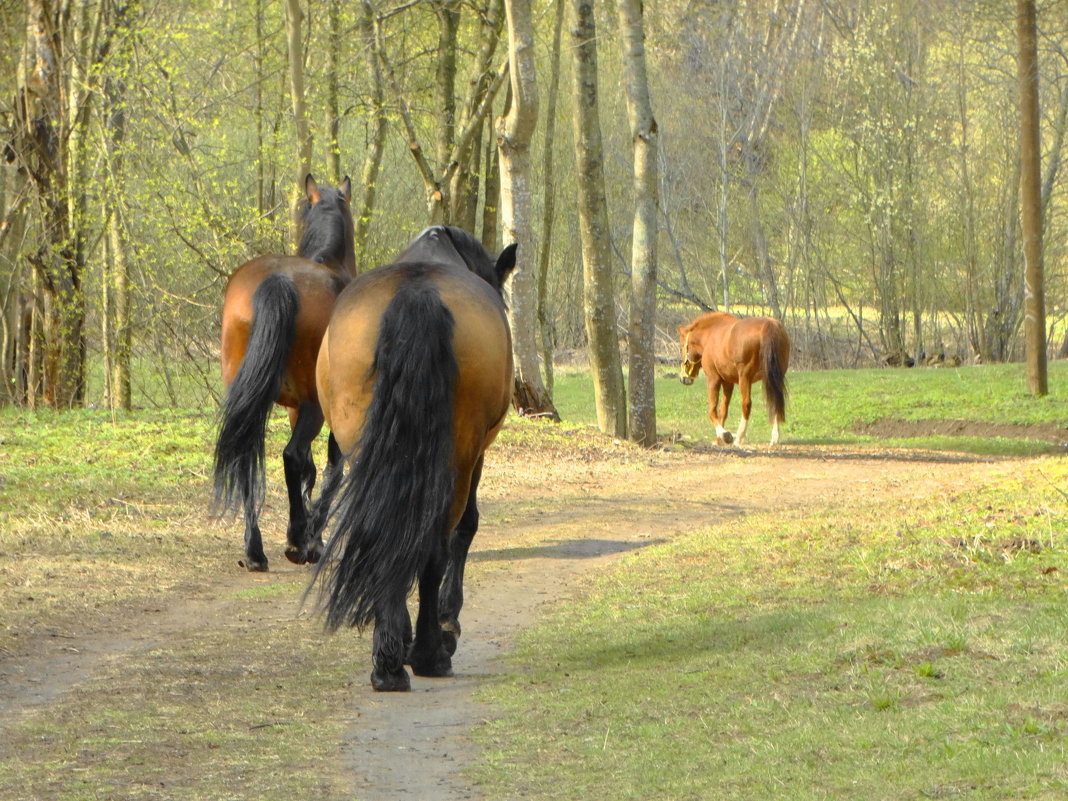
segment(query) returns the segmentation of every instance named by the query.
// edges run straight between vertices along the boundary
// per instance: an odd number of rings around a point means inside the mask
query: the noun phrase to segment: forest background
[[[446,220],[472,231],[494,252],[501,247],[500,162],[508,115],[525,102],[509,64],[509,27],[504,0],[386,2],[10,0],[0,5],[0,142],[2,352],[0,402],[25,405],[199,406],[217,399],[219,307],[227,275],[255,254],[293,251],[292,206],[308,170],[323,184],[352,175],[359,268],[386,263],[425,225]],[[645,60],[656,135],[656,357],[668,364],[677,360],[676,326],[710,309],[778,316],[794,338],[793,368],[1012,361],[1023,358],[1024,272],[1019,210],[1021,174],[1015,4],[1002,0],[649,0],[644,5]],[[580,51],[596,55],[594,108],[601,132],[608,308],[598,313],[623,352],[631,329],[635,149],[628,114],[626,1],[511,4],[526,7],[538,101],[529,164],[533,224],[521,257],[534,303],[528,317],[549,395],[554,363],[587,363],[591,302],[581,232],[581,104],[590,99]],[[1068,180],[1061,166],[1068,111],[1068,0],[1037,3],[1047,330],[1050,357],[1068,356]]]

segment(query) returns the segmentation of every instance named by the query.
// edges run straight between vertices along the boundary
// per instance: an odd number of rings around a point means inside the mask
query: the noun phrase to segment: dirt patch
[[[340,744],[348,792],[365,801],[392,799],[482,798],[462,772],[479,755],[468,735],[491,712],[473,703],[474,690],[499,672],[498,657],[510,647],[518,630],[536,620],[544,604],[568,598],[581,589],[590,573],[625,552],[662,542],[698,527],[735,519],[742,526],[747,515],[869,497],[927,497],[961,491],[993,467],[991,462],[953,454],[782,446],[772,452],[763,448],[647,453],[607,440],[594,447],[585,442],[553,451],[504,444],[489,451],[482,487],[482,525],[469,562],[462,636],[454,662],[455,675],[448,679],[414,679],[411,694],[377,695],[368,686],[367,636],[352,653],[351,726]],[[207,574],[203,581],[125,611],[120,619],[91,621],[52,632],[39,632],[13,652],[0,654],[0,744],[6,740],[5,729],[24,712],[43,709],[75,692],[107,664],[110,670],[180,637],[195,639],[202,630],[239,632],[266,625],[313,625],[295,618],[293,594],[281,594],[256,605],[257,620],[235,612],[234,589],[255,581],[248,573],[233,571]],[[307,574],[283,561],[277,542],[269,581],[296,582]],[[236,540],[210,559],[229,560],[236,555]],[[162,750],[152,758],[169,759]]]
[[[1068,429],[1049,424],[1022,425],[1005,423],[999,424],[957,420],[926,419],[911,421],[894,418],[880,418],[872,422],[856,421],[851,428],[852,432],[883,438],[920,438],[934,436],[1025,439],[1045,442],[1068,449]]]

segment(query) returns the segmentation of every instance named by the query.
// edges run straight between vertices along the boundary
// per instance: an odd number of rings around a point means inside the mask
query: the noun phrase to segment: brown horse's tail
[[[788,364],[789,338],[780,324],[776,323],[772,326],[768,326],[765,330],[762,343],[762,350],[764,361],[764,390],[769,419],[773,424],[776,420],[781,423],[785,422],[787,389],[785,376]]]
[[[223,513],[243,503],[246,509],[257,508],[262,497],[264,484],[264,444],[267,418],[278,395],[295,334],[296,320],[300,303],[299,294],[292,279],[282,274],[271,274],[260,283],[252,297],[252,321],[245,354],[225,397],[214,459],[214,491],[216,508]]]
[[[459,369],[452,343],[454,319],[431,282],[418,274],[403,282],[382,316],[374,356],[372,397],[353,460],[331,513],[336,527],[316,571],[328,630],[347,625],[362,626],[374,620],[375,611],[396,605],[399,586],[405,597],[428,562],[444,544],[455,484],[453,425],[454,396]]]

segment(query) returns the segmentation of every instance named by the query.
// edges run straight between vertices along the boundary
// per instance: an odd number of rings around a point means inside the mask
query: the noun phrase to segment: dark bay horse
[[[341,294],[318,356],[317,381],[325,415],[339,446],[348,457],[348,470],[339,487],[329,488],[324,478],[323,497],[337,495],[331,510],[333,532],[316,572],[328,630],[374,623],[372,687],[383,692],[410,690],[406,661],[418,676],[449,676],[458,636],[464,566],[479,519],[476,496],[485,452],[504,423],[513,390],[512,340],[500,288],[515,265],[515,244],[505,248],[495,262],[478,241],[457,227],[435,226],[422,232],[394,262],[358,276]],[[419,609],[413,634],[405,599],[418,582]]]
[[[305,179],[305,229],[296,256],[268,255],[250,260],[237,269],[228,280],[222,312],[221,361],[223,381],[227,389],[215,451],[214,484],[216,504],[227,511],[242,503],[245,523],[245,559],[240,563],[250,571],[267,571],[268,564],[257,519],[264,489],[264,446],[266,422],[275,403],[287,408],[292,435],[282,454],[289,504],[286,557],[297,564],[317,561],[321,553],[325,510],[309,515],[310,495],[317,476],[310,446],[325,422],[315,384],[315,367],[320,344],[337,297],[355,274],[354,229],[349,203],[352,188],[347,176],[337,189],[320,188],[310,173]],[[328,471],[340,469],[340,452],[332,438],[328,445]]]
[[[742,318],[723,312],[710,312],[679,328],[682,362],[680,379],[684,385],[691,385],[702,368],[705,372],[708,390],[708,415],[716,430],[719,444],[730,444],[734,439],[725,426],[734,384],[739,386],[742,399],[742,418],[737,434],[738,445],[744,444],[751,410],[751,385],[763,380],[769,418],[772,424],[771,445],[779,443],[779,425],[785,421],[786,390],[785,375],[789,364],[790,340],[781,323],[777,319],[766,317]],[[724,401],[719,405],[719,395],[722,388]]]

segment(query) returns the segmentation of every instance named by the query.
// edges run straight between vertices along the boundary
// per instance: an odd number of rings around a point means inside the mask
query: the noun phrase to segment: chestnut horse
[[[297,565],[319,560],[326,509],[309,514],[310,495],[317,475],[310,448],[324,421],[315,383],[315,360],[337,297],[355,274],[354,229],[349,204],[352,188],[347,176],[337,190],[319,187],[310,173],[305,180],[305,229],[296,256],[268,255],[250,260],[237,269],[228,280],[222,312],[221,361],[223,381],[227,388],[214,458],[214,485],[216,505],[227,511],[242,503],[245,523],[245,559],[240,563],[250,571],[267,571],[268,564],[257,519],[264,489],[264,446],[266,422],[275,403],[287,408],[292,435],[282,454],[289,504],[286,557]],[[340,467],[340,452],[332,438],[328,444],[328,472]]]
[[[765,398],[772,429],[770,444],[775,445],[779,440],[779,425],[785,421],[786,390],[785,375],[788,368],[790,352],[790,340],[781,323],[777,319],[766,317],[740,318],[724,312],[710,312],[679,328],[682,362],[680,379],[685,386],[692,384],[700,370],[704,368],[708,390],[708,415],[716,430],[718,444],[730,444],[734,439],[725,426],[734,385],[739,385],[742,401],[742,418],[737,434],[738,445],[744,444],[751,410],[751,385],[759,381],[764,381]],[[719,405],[719,395],[722,388],[724,401]]]
[[[372,687],[380,691],[410,690],[406,661],[418,676],[448,676],[459,635],[465,561],[479,522],[476,495],[485,452],[504,423],[514,387],[511,338],[501,286],[515,265],[515,244],[505,249],[495,262],[478,241],[458,228],[437,225],[422,232],[394,262],[358,276],[341,294],[318,356],[317,381],[327,421],[350,466],[339,487],[324,481],[323,497],[338,496],[330,511],[334,529],[315,573],[328,630],[374,623]],[[418,582],[419,607],[414,634],[405,599]]]

